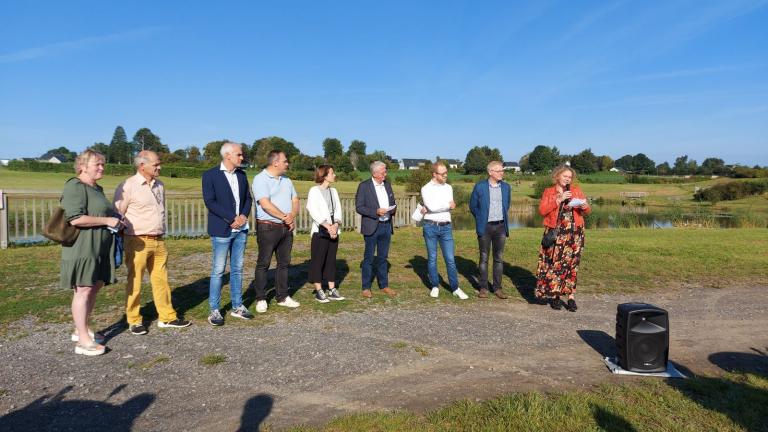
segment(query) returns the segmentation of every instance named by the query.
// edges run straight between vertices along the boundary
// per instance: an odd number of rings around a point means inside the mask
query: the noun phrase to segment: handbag
[[[547,249],[551,247],[555,244],[560,230],[559,226],[559,222],[562,210],[563,205],[562,201],[558,210],[558,214],[556,220],[556,228],[552,228],[546,231],[542,238],[541,243],[542,247]]]
[[[331,236],[327,228],[320,224],[318,224],[318,237],[326,239],[331,239]],[[330,202],[331,204],[330,218],[332,224],[335,222],[335,211],[333,195],[330,191],[329,187],[329,192],[331,196]]]
[[[71,247],[77,239],[80,230],[68,222],[64,209],[59,205],[54,211],[51,217],[42,229],[42,235],[51,240],[64,246]],[[88,198],[87,191],[84,184],[83,186],[86,199],[86,211],[87,213]]]

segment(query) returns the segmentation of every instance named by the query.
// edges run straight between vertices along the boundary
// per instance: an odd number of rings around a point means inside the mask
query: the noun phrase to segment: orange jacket
[[[557,187],[553,186],[544,190],[539,207],[539,212],[544,218],[544,226],[555,229],[559,206],[556,200],[557,194]],[[573,209],[575,225],[578,227],[584,227],[584,220],[583,216],[591,213],[591,206],[585,210],[578,208]],[[587,199],[582,191],[577,185],[571,185],[572,198]]]

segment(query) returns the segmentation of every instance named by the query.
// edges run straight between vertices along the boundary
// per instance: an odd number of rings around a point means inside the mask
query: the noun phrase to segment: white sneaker
[[[285,307],[294,308],[299,307],[300,303],[294,300],[289,296],[287,296],[282,302],[278,302],[277,305]]]
[[[468,295],[465,293],[459,288],[457,288],[452,294],[462,300],[464,300],[468,299]]]
[[[256,305],[256,312],[259,313],[264,313],[267,311],[268,307],[266,300],[259,300]]]
[[[430,292],[430,297],[434,298],[438,298],[439,296],[439,288],[437,287],[433,287]]]

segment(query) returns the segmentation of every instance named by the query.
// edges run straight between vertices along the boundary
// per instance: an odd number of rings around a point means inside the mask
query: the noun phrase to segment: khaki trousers
[[[160,321],[167,322],[178,319],[171,302],[171,290],[168,283],[167,266],[167,259],[168,255],[164,241],[161,237],[143,236],[125,236],[125,260],[128,271],[126,290],[127,297],[126,310],[128,325],[142,324],[142,318],[140,314],[141,298],[141,287],[145,268],[149,273],[153,297]]]

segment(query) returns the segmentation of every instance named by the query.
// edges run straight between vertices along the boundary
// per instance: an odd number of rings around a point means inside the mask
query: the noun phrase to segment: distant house
[[[51,163],[60,164],[66,161],[66,157],[56,153],[49,151],[38,158],[37,160],[41,162],[46,162]]]
[[[442,161],[447,165],[449,169],[458,169],[460,166],[462,162],[460,160],[454,159],[443,159]]]
[[[611,172],[616,172],[620,173],[625,172],[621,169],[616,167],[614,167],[609,170]]]
[[[403,158],[399,163],[400,169],[412,170],[419,169],[420,167],[431,163],[431,161],[426,159],[407,159]]]
[[[8,166],[10,161],[10,159],[0,159],[0,166]]]
[[[503,162],[503,169],[506,171],[520,172],[521,171],[521,167],[520,167],[518,162]]]

